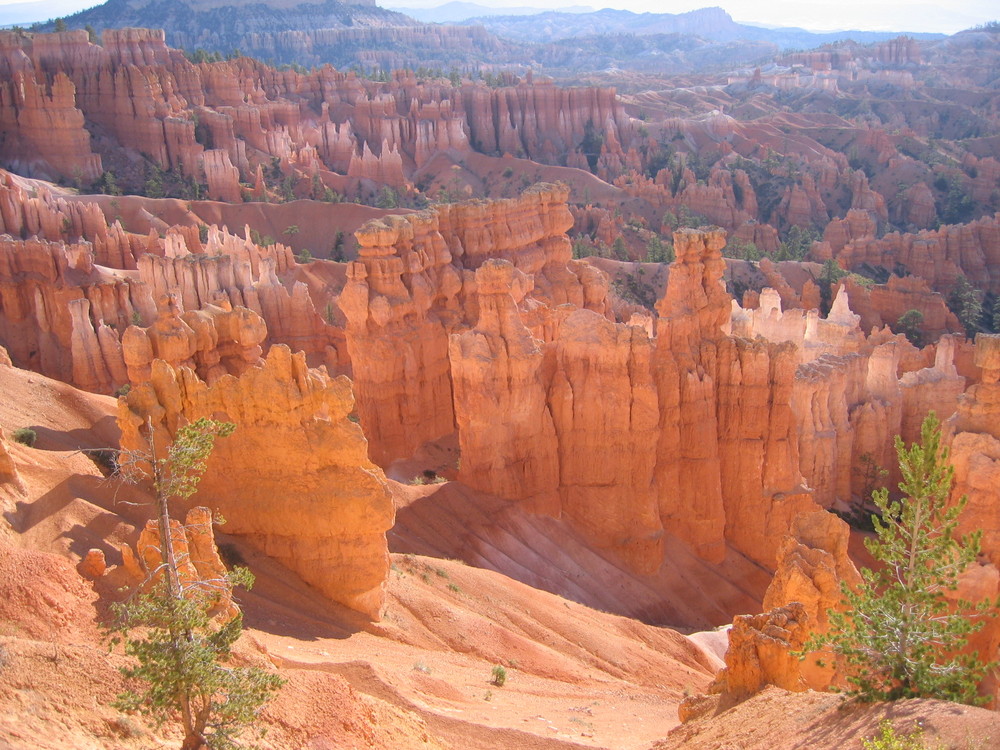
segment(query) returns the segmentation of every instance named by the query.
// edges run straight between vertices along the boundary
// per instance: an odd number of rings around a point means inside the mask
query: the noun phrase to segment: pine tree
[[[981,329],[981,321],[983,310],[979,292],[973,287],[965,276],[959,276],[948,298],[948,306],[955,314],[966,331],[968,338],[974,338],[976,333]]]
[[[960,573],[974,561],[979,551],[980,533],[956,537],[957,521],[968,500],[963,496],[956,504],[949,501],[954,471],[947,461],[949,451],[940,445],[940,424],[932,412],[922,424],[921,442],[906,448],[897,435],[896,448],[903,480],[899,486],[904,498],[891,501],[885,487],[872,494],[881,517],[873,516],[876,537],[866,541],[867,549],[880,564],[879,570],[861,569],[863,582],[853,591],[844,585],[845,611],[829,610],[830,632],[812,640],[804,649],[811,652],[828,644],[845,666],[851,694],[864,701],[927,697],[977,704],[977,685],[993,664],[982,663],[978,654],[959,654],[969,635],[982,627],[982,614],[997,603],[989,600],[974,606],[967,602],[949,602],[945,593],[956,590]]]
[[[114,706],[122,710],[143,712],[160,725],[179,717],[185,734],[181,750],[194,750],[206,746],[214,750],[227,750],[238,747],[238,736],[255,721],[260,708],[284,682],[278,675],[259,668],[229,666],[232,647],[242,632],[242,614],[217,627],[208,614],[211,597],[206,595],[205,586],[252,585],[252,575],[245,569],[235,570],[228,581],[195,582],[185,587],[178,577],[178,561],[169,531],[170,527],[170,499],[188,499],[196,490],[217,437],[228,437],[235,425],[203,418],[179,429],[165,455],[159,458],[153,445],[149,452],[131,452],[123,454],[122,467],[127,479],[141,475],[152,480],[159,518],[162,562],[150,577],[159,579],[151,590],[117,607],[118,622],[112,629],[112,643],[124,642],[124,653],[137,659],[137,665],[120,669],[124,677],[145,683],[145,688],[120,694]]]
[[[924,316],[919,310],[911,309],[901,315],[897,321],[894,328],[897,333],[902,333],[915,346],[920,348],[923,344],[923,332],[922,327]]]

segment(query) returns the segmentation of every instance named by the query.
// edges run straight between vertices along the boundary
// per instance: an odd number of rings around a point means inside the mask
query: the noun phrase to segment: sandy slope
[[[665,740],[655,743],[651,750],[718,750],[725,748],[744,750],[814,750],[825,749],[860,750],[863,740],[879,735],[879,722],[889,720],[898,736],[920,731],[925,747],[943,750],[990,750],[1000,747],[1000,714],[989,710],[935,700],[907,700],[889,704],[860,705],[846,702],[838,695],[827,693],[791,693],[772,687],[715,718],[690,723],[674,730]]]
[[[713,565],[695,556],[685,544],[668,535],[664,538],[668,555],[658,571],[653,576],[637,576],[612,557],[591,548],[567,521],[525,513],[516,504],[474,492],[455,482],[440,485],[414,486],[391,483],[398,508],[396,524],[389,534],[390,550],[460,559],[474,566],[494,570],[538,588],[590,606],[658,624],[700,630],[730,622],[735,614],[756,610],[771,576],[767,572],[731,549],[722,565]]]

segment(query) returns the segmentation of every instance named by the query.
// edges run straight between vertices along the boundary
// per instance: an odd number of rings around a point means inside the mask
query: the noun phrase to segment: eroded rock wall
[[[544,339],[552,337],[551,308],[566,302],[604,314],[608,311],[606,276],[573,258],[566,233],[573,221],[566,205],[568,187],[541,183],[512,200],[470,202],[443,206],[434,210],[370,222],[357,232],[358,260],[348,265],[348,282],[337,301],[347,320],[346,339],[352,365],[360,419],[372,444],[373,457],[380,463],[411,455],[423,443],[452,433],[455,427],[447,335],[468,329],[480,315],[475,270],[490,259],[506,259],[531,282],[524,285],[526,321],[533,334]]]
[[[688,231],[675,234],[678,261],[672,267],[654,338],[641,326],[613,323],[592,310],[560,305],[543,328],[552,332],[549,337],[533,336],[524,321],[538,317],[525,309],[524,277],[512,265],[490,260],[478,269],[479,317],[475,329],[452,335],[450,352],[463,463],[461,477],[481,489],[525,501],[534,510],[569,517],[596,545],[613,550],[637,570],[654,571],[661,562],[663,529],[686,541],[704,557],[721,562],[728,544],[765,565],[774,565],[774,551],[767,541],[801,511],[815,508],[798,468],[798,446],[790,396],[798,354],[792,344],[734,338],[723,333],[730,307],[722,282],[724,234]]]

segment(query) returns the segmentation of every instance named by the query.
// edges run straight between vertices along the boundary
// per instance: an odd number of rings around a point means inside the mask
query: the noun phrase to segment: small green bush
[[[37,435],[36,431],[30,428],[24,427],[23,428],[19,428],[12,433],[12,437],[15,442],[31,447],[35,445],[37,439]]]
[[[890,720],[884,718],[879,725],[879,732],[876,736],[862,741],[863,750],[926,750],[920,729],[908,734],[897,734]]]
[[[498,687],[503,687],[507,678],[507,670],[501,665],[495,665],[492,670],[492,678],[491,683]]]

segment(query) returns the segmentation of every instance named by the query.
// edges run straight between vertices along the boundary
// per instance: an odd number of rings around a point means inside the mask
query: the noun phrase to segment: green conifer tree
[[[983,310],[980,294],[971,284],[965,276],[959,276],[948,298],[948,306],[955,314],[966,331],[968,337],[972,339],[981,328],[981,321]]]
[[[260,708],[284,682],[277,674],[258,668],[229,665],[232,647],[242,632],[242,614],[219,626],[213,623],[207,609],[212,598],[206,595],[206,585],[252,585],[252,575],[245,569],[238,569],[227,581],[197,582],[185,587],[178,576],[178,560],[170,533],[161,533],[161,565],[150,575],[160,579],[153,589],[117,607],[118,621],[112,629],[112,644],[124,642],[124,652],[138,661],[136,665],[120,669],[125,677],[141,682],[145,687],[119,695],[115,707],[127,711],[137,711],[151,717],[159,726],[179,716],[184,734],[182,750],[194,750],[206,746],[212,750],[237,749],[239,736],[255,721]],[[152,481],[161,530],[170,528],[170,500],[184,500],[193,495],[206,468],[216,438],[230,435],[235,425],[203,418],[179,429],[172,444],[160,458],[152,444],[148,452],[123,452],[122,469],[127,478],[145,477]]]
[[[881,514],[873,518],[877,536],[866,541],[867,549],[880,564],[878,570],[862,569],[862,582],[855,591],[843,586],[846,610],[829,609],[830,632],[811,640],[804,649],[811,652],[828,644],[843,662],[852,695],[864,701],[927,697],[973,704],[979,702],[976,690],[981,679],[995,665],[983,663],[978,654],[958,654],[970,634],[983,627],[982,614],[997,602],[986,601],[974,606],[967,602],[949,602],[945,593],[956,590],[960,573],[974,561],[979,551],[980,533],[956,537],[957,520],[968,499],[964,496],[955,503],[949,501],[954,472],[947,460],[949,451],[940,445],[940,424],[932,412],[922,424],[921,442],[906,448],[897,435],[896,446],[903,481],[899,484],[904,499],[891,501],[885,488],[873,492],[873,499]]]

